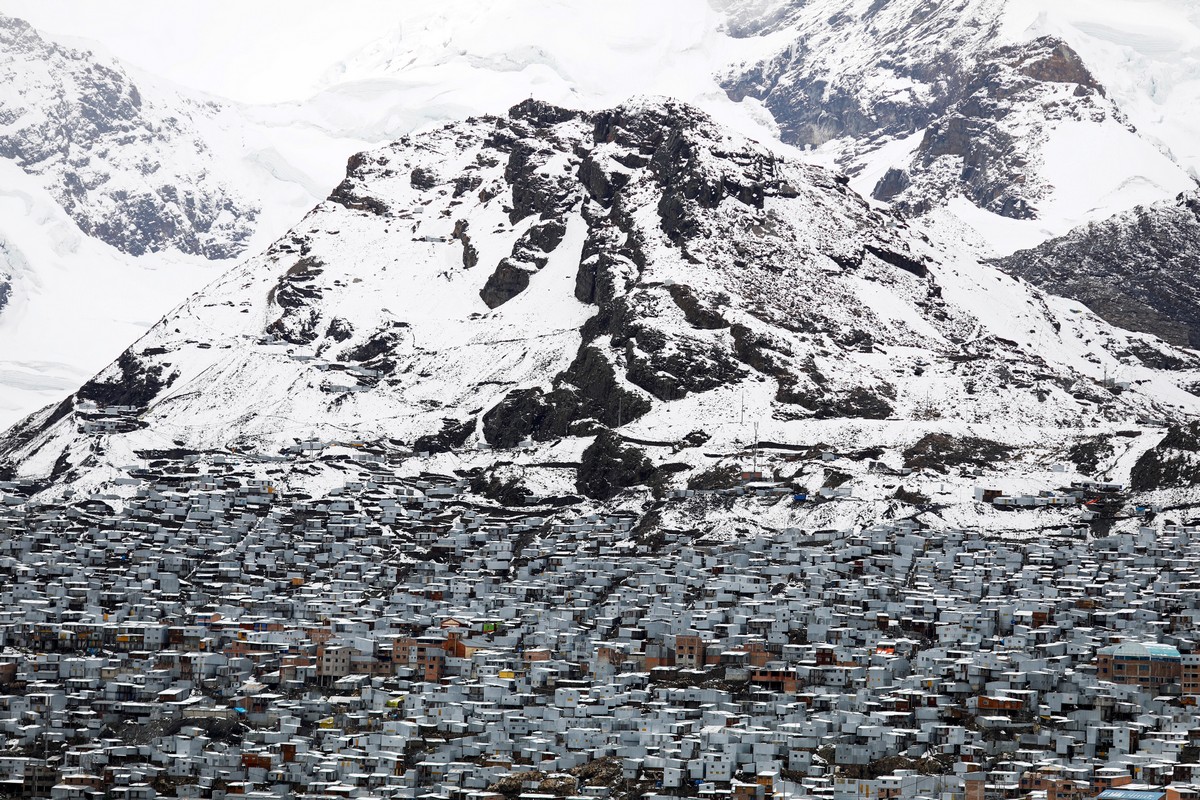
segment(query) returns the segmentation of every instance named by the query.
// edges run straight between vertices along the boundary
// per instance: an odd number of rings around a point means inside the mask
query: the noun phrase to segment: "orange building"
[[[1097,653],[1097,675],[1100,680],[1151,687],[1180,682],[1183,669],[1182,656],[1174,646],[1152,643],[1125,642],[1100,649]]]

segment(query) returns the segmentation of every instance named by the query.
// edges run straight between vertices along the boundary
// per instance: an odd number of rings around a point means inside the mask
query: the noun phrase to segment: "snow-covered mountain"
[[[0,157],[12,160],[40,181],[84,232],[132,255],[167,249],[214,258],[230,258],[244,251],[260,207],[229,181],[191,118],[203,111],[177,99],[145,95],[119,64],[46,40],[23,20],[0,15],[0,48],[6,56],[0,68]]]
[[[1194,177],[1200,173],[1200,7],[1188,0],[1012,0],[1008,14],[1011,28],[1032,35],[1051,35],[1066,41],[1079,53],[1090,70],[1142,136],[1165,150]]]
[[[536,94],[591,107],[618,102],[660,74],[659,89],[706,103],[743,129],[759,131],[771,118],[752,104],[734,105],[715,82],[716,54],[728,39],[718,33],[720,16],[699,0],[687,0],[689,13],[678,16],[676,4],[617,3],[580,9],[547,0],[537,3],[480,4],[470,3],[412,4],[391,9],[403,22],[367,49],[330,68],[328,80],[308,99],[268,105],[235,104],[176,85],[110,57],[101,45],[39,34],[11,17],[8,24],[20,42],[0,108],[23,117],[9,132],[14,146],[32,154],[55,136],[40,109],[61,108],[66,155],[22,164],[26,170],[9,178],[8,190],[38,202],[12,203],[0,221],[0,232],[23,267],[1,268],[0,283],[11,289],[7,312],[0,309],[0,428],[54,399],[108,362],[137,334],[163,313],[225,268],[220,256],[263,249],[338,184],[349,155],[425,126],[478,113],[503,111],[513,103]],[[189,229],[186,213],[221,206],[225,196],[239,210],[205,234],[205,217]],[[61,320],[78,318],[80,308],[90,313],[86,343],[65,334]],[[536,21],[556,18],[561,34],[541,47]],[[633,16],[646,21],[645,33],[630,32],[625,22]],[[306,45],[290,42],[278,55],[285,60]],[[65,187],[88,186],[84,200],[74,199]],[[83,238],[61,224],[66,212]],[[103,233],[113,248],[92,246]],[[111,320],[89,312],[109,309]],[[174,204],[172,192],[188,195]]]
[[[0,428],[71,391],[189,294],[219,275],[236,255],[262,248],[294,223],[338,181],[347,156],[365,146],[365,141],[307,117],[302,107],[255,108],[226,103],[168,84],[123,65],[100,50],[53,41],[16,18],[0,16],[0,44],[5,54],[0,102],[0,297]]]
[[[0,159],[0,269],[6,303],[0,309],[0,426],[4,426],[48,403],[60,401],[181,300],[218,276],[222,268],[201,257],[168,252],[134,258],[84,233],[39,181],[14,163]]]
[[[1153,204],[1192,188],[1182,136],[1163,120],[1177,120],[1196,28],[1177,0],[1143,0],[1146,25],[1118,37],[1131,0],[957,0],[924,4],[915,0],[685,0],[588,4],[565,0],[488,3],[451,0],[392,8],[376,42],[330,67],[321,88],[308,100],[265,107],[230,103],[170,84],[74,41],[64,45],[10,20],[16,56],[3,103],[25,120],[9,131],[23,152],[36,154],[54,137],[41,109],[60,108],[77,143],[43,161],[13,160],[0,232],[5,242],[0,285],[7,287],[7,309],[0,312],[0,425],[57,397],[101,366],[170,307],[224,269],[218,255],[262,250],[335,185],[348,154],[442,122],[503,109],[530,96],[593,111],[617,105],[636,92],[649,90],[684,99],[732,131],[758,140],[777,157],[801,158],[784,140],[813,148],[802,158],[845,170],[855,191],[916,218],[912,224],[969,261],[1027,248],[1140,203]],[[529,253],[518,253],[487,290],[493,301],[522,282]],[[226,199],[244,212],[192,224],[187,210],[222,208]],[[86,342],[59,323],[87,318]],[[154,165],[170,184],[146,183],[140,171]],[[172,204],[172,191],[201,192],[201,199]],[[106,230],[129,239],[104,246],[96,237]],[[302,42],[280,42],[280,56],[302,52]],[[88,189],[73,200],[77,176]]]
[[[813,2],[767,3],[760,0],[725,0],[731,34],[777,41],[773,56],[729,69],[724,84],[735,98],[754,97],[765,103],[778,121],[785,141],[816,150],[820,157],[852,174],[855,188],[912,215],[947,204],[1001,254],[1140,203],[1158,201],[1192,186],[1187,170],[1135,130],[1088,64],[1065,39],[1049,34],[1054,4],[987,0],[928,3],[917,0],[817,0]]]
[[[746,139],[691,107],[669,100],[644,100],[589,114],[528,100],[504,117],[482,117],[448,125],[354,157],[344,182],[293,231],[179,307],[69,400],[32,417],[8,433],[1,452],[16,474],[58,477],[78,488],[106,486],[143,452],[170,448],[274,452],[300,438],[388,440],[463,461],[478,444],[508,449],[530,439],[538,461],[570,463],[607,430],[671,445],[660,454],[680,481],[709,463],[704,453],[736,451],[752,440],[751,421],[763,441],[868,449],[891,461],[930,436],[995,448],[1015,464],[1152,417],[1200,412],[1200,399],[1186,391],[1200,361],[1149,336],[1122,332],[1082,309],[953,252],[932,246],[898,217],[873,210],[837,176]],[[1118,370],[1128,379],[1119,388],[1104,380]]]

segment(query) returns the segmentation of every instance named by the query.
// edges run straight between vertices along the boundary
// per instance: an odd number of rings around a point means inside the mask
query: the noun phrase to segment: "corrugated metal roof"
[[[1123,643],[1100,649],[1100,653],[1109,654],[1115,657],[1140,658],[1162,658],[1179,659],[1181,655],[1177,648],[1169,645],[1156,643],[1123,642]]]
[[[1166,793],[1160,790],[1130,790],[1116,788],[1105,790],[1098,795],[1099,800],[1161,800],[1165,797]]]

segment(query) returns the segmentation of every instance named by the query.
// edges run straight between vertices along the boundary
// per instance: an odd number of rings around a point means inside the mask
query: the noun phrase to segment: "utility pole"
[[[757,466],[759,442],[759,436],[758,431],[759,427],[759,423],[755,422],[754,425],[754,438],[753,461],[753,472],[757,475],[758,471]]]

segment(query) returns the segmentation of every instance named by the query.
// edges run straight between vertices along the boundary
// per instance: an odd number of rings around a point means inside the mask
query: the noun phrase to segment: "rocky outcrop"
[[[1116,113],[1078,55],[1060,40],[1048,37],[988,51],[965,77],[960,95],[929,123],[906,172],[908,185],[897,191],[897,179],[886,174],[872,193],[877,199],[890,201],[900,210],[910,214],[923,213],[936,204],[936,199],[961,193],[978,206],[1002,216],[1019,219],[1037,216],[1037,203],[1047,188],[1034,179],[1031,167],[1039,158],[1039,149],[1049,127],[1062,120],[1101,120]]]
[[[960,438],[945,434],[930,434],[923,437],[903,452],[906,467],[913,469],[927,469],[947,473],[950,468],[966,466],[980,468],[994,467],[1003,459],[1012,456],[1013,448],[993,441],[969,436]]]
[[[240,255],[252,233],[258,208],[212,174],[213,158],[193,124],[189,107],[167,108],[146,97],[117,63],[45,40],[25,21],[0,15],[0,48],[7,56],[0,68],[0,83],[21,89],[6,92],[0,100],[0,157],[10,159],[27,172],[38,177],[84,233],[92,235],[131,255],[170,249],[217,259]]]
[[[1200,485],[1200,423],[1193,422],[1184,425],[1172,426],[1159,444],[1142,455],[1131,470],[1131,488],[1136,491],[1148,491],[1177,487],[1192,487]]]
[[[1183,193],[1174,201],[1139,207],[1110,219],[1078,228],[1061,237],[997,261],[996,265],[1053,293],[1077,299],[1110,322],[1127,329],[1149,333],[1177,346],[1200,347],[1200,287],[1195,278],[1195,266],[1200,260],[1200,192]],[[1154,352],[1143,352],[1138,358],[1155,358]]]
[[[281,276],[268,294],[268,304],[279,309],[282,314],[266,328],[266,333],[294,344],[309,344],[318,338],[319,313],[317,307],[323,293],[315,281],[322,274],[324,265],[317,258],[305,257],[300,259]],[[331,331],[335,337],[339,334],[331,321]]]
[[[372,161],[367,153],[356,153],[348,159],[345,178],[338,184],[328,198],[332,202],[351,210],[359,211],[377,216],[387,216],[389,212],[388,204],[364,190],[364,183],[381,164]]]
[[[515,243],[510,256],[502,259],[480,292],[480,296],[489,308],[496,308],[514,297],[528,287],[532,275],[544,268],[548,262],[549,256],[560,244],[566,232],[565,224],[559,219],[550,218],[540,221],[529,228]],[[464,250],[464,267],[467,258]]]
[[[624,489],[645,484],[655,475],[655,469],[642,450],[635,447],[624,445],[616,435],[608,431],[602,431],[583,453],[576,483],[577,491],[587,497],[599,500],[609,500]]]
[[[484,415],[482,428],[486,441],[497,447],[513,447],[526,439],[545,441],[569,435],[585,435],[598,426],[617,427],[641,417],[653,407],[650,400],[619,381],[613,364],[606,352],[598,348],[585,345],[568,368],[556,377],[552,391],[545,392],[539,388],[521,389],[510,392],[495,406]]]
[[[777,263],[798,257],[768,235],[779,223],[764,211],[769,198],[799,198],[797,185],[814,183],[858,206],[839,179],[816,170],[798,177],[765,148],[730,153],[708,119],[688,106],[667,102],[660,105],[626,107],[595,115],[590,149],[574,148],[584,153],[575,174],[587,198],[581,210],[588,229],[575,282],[575,298],[598,307],[584,331],[584,342],[572,366],[554,379],[552,389],[516,389],[483,416],[484,437],[495,446],[510,447],[527,438],[547,440],[587,430],[589,423],[614,427],[634,421],[650,409],[652,400],[668,402],[736,383],[749,376],[746,338],[753,336],[744,323],[732,328],[720,309],[734,299],[729,292],[702,292],[684,283],[644,285],[640,279],[650,260],[648,239],[655,234],[694,262],[699,252],[756,282]],[[519,294],[545,262],[545,247],[556,247],[563,235],[543,217],[558,212],[573,190],[559,184],[537,222],[489,278],[480,295],[493,308]],[[859,247],[845,238],[825,244],[809,257],[831,259],[850,268],[864,268],[866,258],[924,277],[924,265],[902,247],[863,242]],[[817,411],[812,382],[798,378],[796,365],[784,357],[764,372],[781,381],[780,398]],[[629,212],[647,201],[656,204],[659,231],[645,231]],[[497,135],[504,148],[534,152]],[[510,157],[504,179],[519,182]],[[887,416],[892,408],[876,404],[865,410]],[[848,388],[848,397],[862,399],[861,389]],[[538,172],[540,162],[528,160],[525,168]],[[866,409],[850,401],[846,410]]]
[[[164,365],[153,362],[131,351],[125,351],[116,362],[98,376],[84,384],[76,393],[79,399],[93,402],[100,406],[125,406],[144,408],[154,400],[162,390],[172,384],[176,376],[166,374]]]
[[[464,446],[474,433],[476,425],[474,420],[459,420],[450,418],[443,420],[442,428],[438,433],[420,437],[414,440],[413,447],[414,452],[435,454],[453,451]]]

